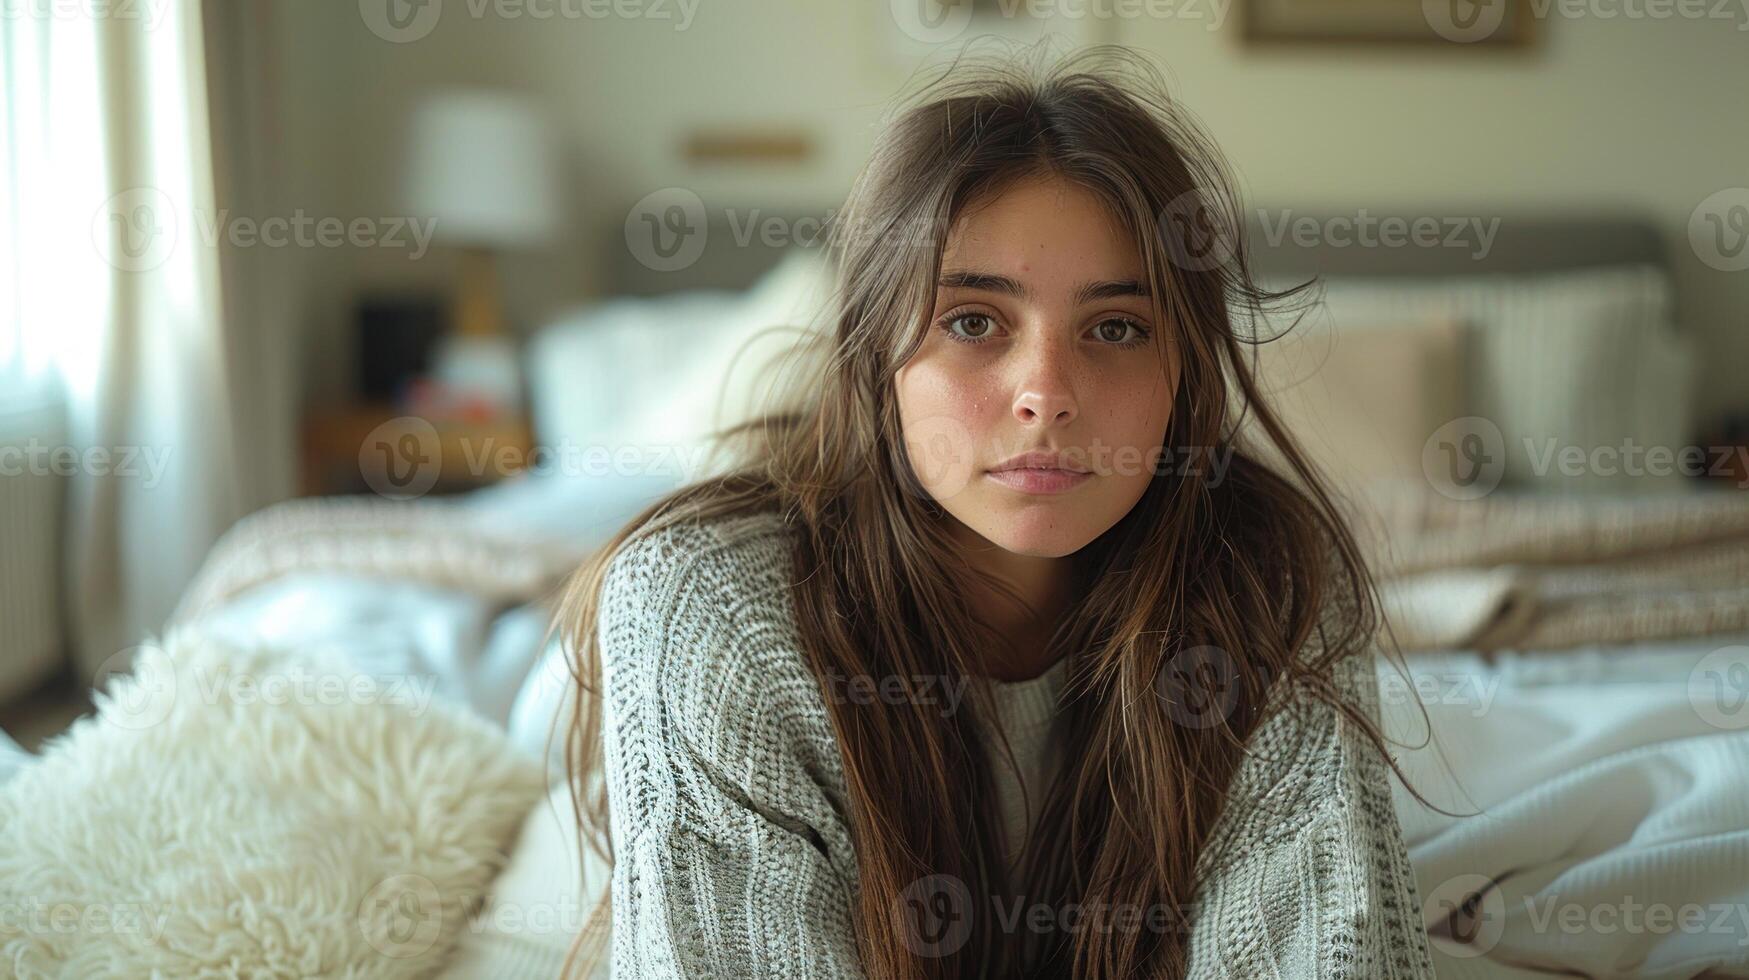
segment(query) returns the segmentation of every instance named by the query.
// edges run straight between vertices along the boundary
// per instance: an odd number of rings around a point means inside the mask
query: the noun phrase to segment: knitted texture
[[[764,513],[671,527],[635,540],[614,557],[604,583],[600,623],[606,705],[605,762],[614,843],[612,958],[615,980],[662,978],[864,977],[851,925],[858,871],[847,824],[848,794],[822,688],[804,662],[790,594],[791,539],[777,514]],[[1305,692],[1277,685],[1278,707],[1254,732],[1197,869],[1197,893],[1188,915],[1191,978],[1417,978],[1433,976],[1413,880],[1380,754],[1355,725]],[[1377,717],[1377,683],[1371,654],[1338,665],[1337,687]]]

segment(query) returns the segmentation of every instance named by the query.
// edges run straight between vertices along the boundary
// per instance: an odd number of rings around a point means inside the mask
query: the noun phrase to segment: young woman
[[[1377,599],[1359,547],[1324,485],[1259,395],[1248,359],[1256,313],[1279,299],[1250,280],[1229,180],[1209,141],[1166,96],[1152,67],[1121,49],[1095,49],[1042,71],[1011,66],[952,72],[888,126],[832,233],[838,285],[806,383],[764,417],[731,431],[735,464],[651,507],[573,580],[562,621],[582,692],[567,745],[579,815],[591,844],[611,859],[611,961],[615,980],[679,977],[1431,977],[1420,907],[1389,791],[1374,672]],[[601,932],[588,931],[569,966],[601,952]]]

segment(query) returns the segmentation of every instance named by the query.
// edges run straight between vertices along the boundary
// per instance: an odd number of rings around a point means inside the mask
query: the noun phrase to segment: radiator
[[[32,690],[64,663],[65,649],[63,582],[63,516],[68,482],[65,460],[57,467],[48,450],[67,443],[64,417],[58,400],[0,398],[0,688],[0,702],[12,700]]]

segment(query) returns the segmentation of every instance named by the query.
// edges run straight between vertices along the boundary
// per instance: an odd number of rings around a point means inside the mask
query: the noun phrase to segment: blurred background
[[[0,767],[0,779],[47,754],[145,649],[194,624],[242,642],[338,653],[371,675],[415,679],[500,726],[538,758],[570,680],[546,630],[562,576],[662,492],[710,473],[709,430],[745,416],[764,389],[757,368],[818,324],[832,270],[823,238],[893,104],[965,47],[1126,45],[1148,55],[1234,165],[1256,268],[1277,285],[1320,276],[1324,300],[1292,335],[1259,350],[1264,385],[1340,487],[1375,494],[1382,597],[1425,686],[1384,688],[1389,705],[1424,703],[1445,723],[1475,795],[1441,802],[1511,805],[1530,793],[1596,814],[1622,785],[1699,786],[1733,769],[1681,751],[1748,753],[1749,672],[1749,133],[1749,1],[1731,0],[381,0],[0,0]],[[1423,897],[1470,904],[1512,854],[1567,855],[1533,828],[1473,839],[1412,809],[1397,797]],[[1650,809],[1624,816],[1587,871],[1639,898],[1692,894],[1697,877],[1636,880],[1635,848],[1658,845]],[[1506,918],[1489,936],[1497,961],[1588,968],[1564,937]],[[1193,206],[1159,216],[1191,263],[1226,258]],[[1586,947],[1611,963],[1648,962],[1661,937],[1642,933]],[[1697,850],[1695,867],[1732,867]]]
[[[1007,3],[588,0],[141,0],[130,5],[8,0],[5,27],[0,353],[0,524],[7,538],[0,574],[0,724],[32,745],[85,707],[90,687],[169,621],[226,530],[277,501],[323,495],[424,502],[554,475],[593,489],[547,507],[604,528],[677,478],[707,423],[733,411],[730,361],[759,326],[805,319],[829,271],[817,248],[893,101],[967,43],[1125,44],[1151,55],[1235,165],[1264,273],[1328,278],[1329,322],[1378,331],[1338,350],[1313,332],[1263,365],[1347,471],[1429,478],[1435,432],[1504,449],[1489,489],[1611,495],[1741,489],[1749,394],[1749,136],[1737,100],[1749,84],[1749,21],[1742,6],[1640,2],[1335,4],[1313,0],[1013,0]],[[1634,447],[1704,448],[1703,466],[1633,457]],[[1314,373],[1361,397],[1336,404],[1299,383]],[[539,512],[533,497],[478,495],[516,516]],[[617,464],[597,449],[634,446]]]

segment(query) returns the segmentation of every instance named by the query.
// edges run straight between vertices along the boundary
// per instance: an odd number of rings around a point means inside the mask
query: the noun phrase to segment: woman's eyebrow
[[[938,281],[938,287],[974,289],[1006,294],[1030,301],[1034,298],[1029,288],[1013,278],[997,274],[973,271],[943,272]],[[1084,283],[1076,290],[1075,301],[1078,305],[1097,300],[1119,297],[1149,297],[1149,292],[1145,284],[1135,279],[1092,281]]]

